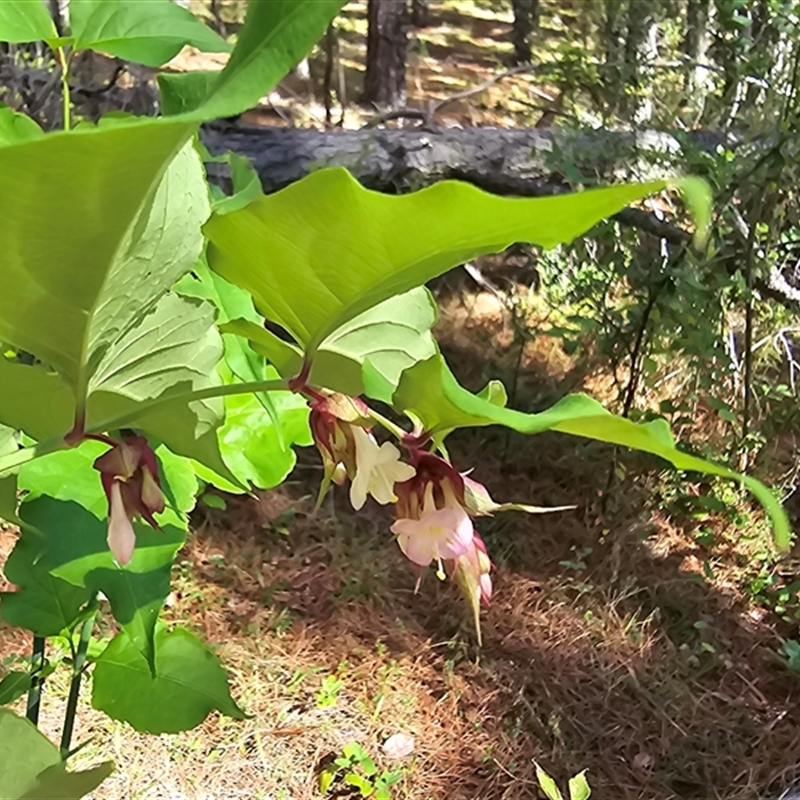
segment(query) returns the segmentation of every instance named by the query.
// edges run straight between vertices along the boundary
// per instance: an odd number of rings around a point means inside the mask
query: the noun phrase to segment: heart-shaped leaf
[[[258,309],[269,319],[283,326],[305,350],[314,352],[328,336],[355,317],[390,297],[407,291],[480,254],[498,252],[517,240],[549,247],[574,239],[601,219],[640,198],[664,188],[665,182],[619,186],[545,198],[508,198],[493,196],[464,183],[445,181],[411,194],[394,197],[365,189],[344,169],[325,169],[312,174],[277,193],[260,198],[237,212],[213,215],[204,228],[211,242],[207,255],[212,268],[253,295]]]
[[[70,0],[69,13],[73,39],[73,47],[77,50],[91,49],[124,59],[153,67],[161,66],[174,57],[187,44],[202,51],[215,52],[226,52],[231,50],[230,46],[215,32],[204,24],[188,10],[169,0]]]
[[[306,55],[321,37],[327,26],[344,3],[344,0],[253,0],[249,3],[245,24],[239,32],[237,44],[227,66],[219,73],[188,73],[184,75],[159,75],[164,114],[189,113],[200,121],[234,116],[256,105],[296,63]]]
[[[763,484],[756,480],[677,449],[666,421],[657,420],[644,424],[638,424],[608,412],[600,403],[585,395],[569,395],[542,413],[527,414],[492,403],[488,395],[474,395],[459,385],[440,354],[420,362],[403,374],[392,401],[396,409],[414,416],[439,441],[455,428],[499,424],[525,434],[533,434],[552,430],[623,446],[657,455],[679,469],[716,475],[742,481],[766,509],[772,519],[776,544],[783,549],[788,547],[791,535],[786,514],[779,502]]]
[[[169,632],[163,626],[155,632],[155,675],[151,674],[145,659],[125,633],[118,634],[98,658],[93,673],[92,705],[112,718],[128,722],[137,730],[155,734],[175,733],[197,727],[213,709],[240,720],[245,717],[231,697],[227,677],[216,656],[199,640],[185,629],[176,628]]]

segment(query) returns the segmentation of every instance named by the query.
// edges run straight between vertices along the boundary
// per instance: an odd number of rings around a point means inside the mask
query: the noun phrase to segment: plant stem
[[[402,441],[407,434],[402,428],[395,424],[385,417],[371,408],[369,408],[368,413],[369,417],[371,418],[387,430],[399,440]]]
[[[262,391],[288,391],[286,379],[276,379],[261,381],[209,387],[192,392],[143,402],[127,414],[101,421],[86,429],[87,434],[96,434],[132,426],[141,415],[156,408],[174,403],[188,403],[199,400]],[[64,437],[57,437],[26,448],[22,448],[13,453],[0,457],[0,477],[3,477],[20,466],[38,457],[71,447],[73,443],[65,441]]]
[[[57,47],[56,51],[60,62],[63,106],[63,127],[65,131],[69,131],[71,126],[71,99],[68,78],[69,62],[63,47]]]
[[[93,424],[86,429],[86,433],[100,433],[121,428],[131,427],[141,415],[160,407],[176,403],[186,404],[196,401],[234,395],[260,392],[265,391],[288,391],[287,381],[283,379],[267,380],[207,387],[203,389],[167,397],[161,397],[140,403],[131,412]],[[3,468],[3,463],[0,459],[0,472]]]
[[[35,636],[33,640],[31,659],[31,671],[32,675],[31,684],[28,694],[26,716],[34,725],[38,725],[41,695],[43,680],[41,673],[44,666],[46,638]]]
[[[88,647],[96,615],[96,610],[84,622],[81,628],[78,645],[73,657],[73,670],[62,732],[60,748],[62,759],[66,759],[69,754],[77,707]]]

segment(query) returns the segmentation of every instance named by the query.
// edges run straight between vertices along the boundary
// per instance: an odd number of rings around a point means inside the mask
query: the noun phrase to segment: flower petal
[[[131,560],[135,546],[135,533],[125,508],[122,497],[119,483],[115,481],[111,487],[110,494],[110,504],[107,540],[109,548],[117,561],[121,565],[127,565]]]

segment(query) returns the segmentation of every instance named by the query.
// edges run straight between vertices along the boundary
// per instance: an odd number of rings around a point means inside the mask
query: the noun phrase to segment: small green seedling
[[[344,682],[340,680],[334,675],[328,675],[323,678],[320,690],[315,694],[316,706],[319,708],[324,708],[331,707],[336,705],[339,693],[344,687]]]
[[[342,782],[357,789],[363,798],[373,797],[377,800],[391,800],[390,787],[401,780],[403,774],[396,772],[384,771],[379,774],[377,766],[364,749],[354,741],[343,747],[341,756],[337,757],[331,765],[321,772],[319,782],[320,791],[324,796],[328,793],[337,778],[341,778]]]
[[[591,789],[585,776],[586,772],[585,770],[572,777],[569,781],[568,786],[569,800],[588,800],[591,794]],[[536,763],[536,775],[539,786],[549,800],[564,800],[562,793],[558,788],[554,779]]]

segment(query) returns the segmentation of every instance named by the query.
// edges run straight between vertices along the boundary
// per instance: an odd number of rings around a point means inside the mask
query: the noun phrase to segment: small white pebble
[[[383,750],[386,756],[392,759],[398,759],[406,757],[414,753],[415,747],[415,742],[414,738],[402,733],[397,733],[388,738],[383,745]]]

